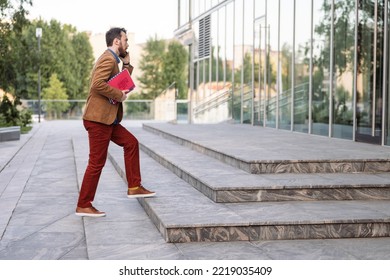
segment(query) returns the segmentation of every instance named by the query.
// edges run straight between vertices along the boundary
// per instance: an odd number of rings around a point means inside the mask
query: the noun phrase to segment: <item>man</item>
[[[88,165],[85,172],[80,192],[76,210],[76,215],[80,216],[99,217],[105,216],[105,213],[98,210],[92,205],[96,192],[99,179],[107,157],[109,143],[111,141],[124,148],[124,156],[126,175],[128,186],[128,197],[130,198],[155,196],[155,192],[152,192],[144,188],[141,183],[138,140],[125,128],[120,123],[123,116],[123,108],[122,103],[127,97],[128,90],[119,90],[107,84],[109,79],[119,73],[119,63],[122,62],[124,68],[128,69],[131,75],[133,68],[130,63],[130,57],[127,51],[128,45],[127,31],[122,28],[111,28],[106,34],[106,43],[108,48],[100,57],[95,64],[91,77],[90,91],[83,117],[84,126],[88,133],[90,150]]]

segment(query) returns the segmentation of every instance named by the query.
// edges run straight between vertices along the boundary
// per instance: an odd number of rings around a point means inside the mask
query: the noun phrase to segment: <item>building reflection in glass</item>
[[[261,126],[379,144],[388,144],[387,102],[388,98],[388,17],[389,1],[380,0],[214,0],[179,0],[179,26],[174,34],[190,49],[189,81],[193,122],[217,122],[227,120]]]

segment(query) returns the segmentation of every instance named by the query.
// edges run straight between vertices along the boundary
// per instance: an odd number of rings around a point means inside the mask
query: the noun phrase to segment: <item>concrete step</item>
[[[136,130],[135,134],[140,142],[141,148],[144,152],[213,201],[226,203],[233,202],[257,202],[335,200],[379,200],[390,199],[390,173],[383,172],[379,173],[281,173],[251,174],[189,148],[144,130]]]
[[[165,138],[219,160],[232,166],[253,174],[284,173],[344,173],[367,172],[390,172],[390,152],[389,147],[354,142],[350,140],[332,138],[261,127],[255,127],[247,125],[220,124],[212,125],[176,125],[168,123],[148,123],[143,126],[145,130],[152,132]]]
[[[186,182],[142,152],[141,157],[141,166],[143,182],[146,188],[156,191],[157,195],[152,198],[138,199],[141,204],[167,242],[179,243],[183,242],[224,241],[243,241],[297,239],[350,238],[359,237],[377,237],[390,235],[390,201],[366,201],[362,200],[352,201],[293,201],[271,202],[231,203],[217,203],[209,199]],[[125,180],[124,173],[123,150],[115,145],[110,145],[109,152],[109,158]],[[139,136],[143,133],[132,129],[133,133]],[[166,143],[161,141],[159,146],[163,147]],[[202,167],[209,170],[208,166]],[[141,136],[140,141],[145,140]]]

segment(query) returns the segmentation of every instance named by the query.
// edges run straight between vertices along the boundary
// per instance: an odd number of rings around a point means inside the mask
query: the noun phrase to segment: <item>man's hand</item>
[[[129,65],[130,63],[130,55],[127,51],[126,54],[123,58],[122,55],[120,58],[122,61],[124,65]]]
[[[127,93],[130,91],[128,90],[122,90],[122,94],[123,94],[121,99],[120,102],[122,102],[126,100],[127,98]]]

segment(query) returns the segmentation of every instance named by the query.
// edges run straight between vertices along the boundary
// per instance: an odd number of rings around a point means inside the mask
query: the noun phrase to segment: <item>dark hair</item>
[[[107,47],[108,47],[112,46],[114,39],[121,39],[121,32],[123,32],[126,34],[127,32],[125,28],[113,27],[115,28],[112,28],[106,32],[106,43]]]

